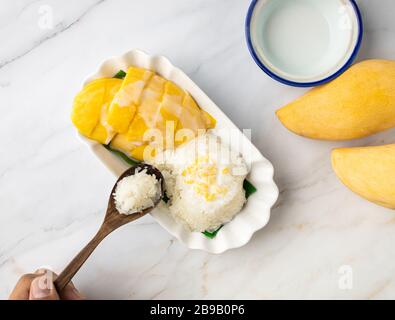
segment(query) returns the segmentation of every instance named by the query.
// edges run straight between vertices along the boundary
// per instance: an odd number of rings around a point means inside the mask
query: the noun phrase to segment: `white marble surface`
[[[112,235],[101,245],[75,278],[76,285],[90,298],[150,299],[155,298],[252,298],[256,299],[277,298],[395,298],[395,213],[367,202],[353,194],[338,181],[331,170],[329,157],[331,148],[338,146],[367,145],[393,142],[394,130],[357,141],[339,143],[319,142],[295,136],[282,127],[274,115],[275,109],[301,94],[304,90],[285,86],[275,82],[262,73],[249,56],[244,39],[244,19],[249,0],[126,0],[20,1],[0,0],[0,101],[2,146],[0,160],[0,298],[6,298],[20,275],[45,265],[59,272],[94,233],[102,218],[108,194],[114,179],[75,136],[69,117],[71,102],[82,81],[104,58],[135,48],[168,56],[174,63],[185,70],[240,128],[252,128],[253,142],[275,166],[275,177],[281,192],[269,224],[255,235],[247,246],[221,255],[213,255],[187,249],[175,240],[149,217],[121,229]],[[391,0],[359,0],[366,26],[364,42],[358,58],[395,58],[395,2]],[[349,290],[339,289],[339,269],[344,265],[351,266],[353,273],[353,287]],[[52,28],[47,29],[45,14],[49,9],[53,15]]]

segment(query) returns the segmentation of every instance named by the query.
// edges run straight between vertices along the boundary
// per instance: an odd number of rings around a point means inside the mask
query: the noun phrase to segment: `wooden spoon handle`
[[[92,253],[94,250],[105,237],[115,229],[108,228],[103,225],[92,239],[74,258],[60,274],[54,282],[54,284],[58,292],[62,291],[65,287],[71,280],[73,277]]]

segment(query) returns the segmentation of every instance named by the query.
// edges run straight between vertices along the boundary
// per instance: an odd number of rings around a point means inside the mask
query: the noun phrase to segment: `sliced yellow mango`
[[[136,118],[132,122],[128,130],[128,135],[129,139],[134,140],[143,141],[144,131],[151,128],[155,128],[156,123],[159,115],[158,115],[164,91],[166,80],[159,76],[155,75],[151,79],[144,90],[142,96],[140,105],[138,107]]]
[[[127,139],[130,141],[140,142],[144,142],[144,135],[146,131],[150,128],[145,120],[140,113],[137,113],[132,122],[126,135]]]
[[[151,160],[156,153],[155,148],[146,144],[142,144],[138,145],[137,143],[132,142],[127,139],[126,135],[122,134],[117,134],[111,142],[110,145],[113,149],[120,151],[124,153],[130,157],[136,160],[142,161],[146,161]],[[147,149],[148,146],[152,149]]]
[[[111,104],[108,114],[108,122],[115,132],[126,133],[131,123],[136,112],[136,107],[140,102],[140,98],[145,87],[150,78],[153,76],[153,71],[135,67],[130,67],[119,91],[114,98]]]
[[[111,140],[114,135],[112,128],[107,124],[107,112],[109,105],[115,94],[121,86],[122,80],[110,78],[104,78],[100,79],[94,80],[85,86],[77,95],[74,100],[73,108],[71,118],[73,123],[79,131],[81,133],[89,138],[99,141],[101,143],[106,144]]]
[[[183,100],[183,108],[181,116],[180,116],[176,134],[175,145],[177,146],[190,140],[194,138],[198,134],[198,130],[214,128],[216,124],[216,120],[210,115],[199,107],[193,98],[190,94],[186,93]]]
[[[79,132],[85,135],[89,136],[96,126],[99,120],[101,112],[101,107],[103,99],[105,92],[105,79],[99,79],[93,81],[85,87],[78,93],[74,99],[74,102],[71,117],[73,124],[78,128]]]
[[[173,114],[166,108],[161,107],[160,112],[160,120],[156,126],[159,130],[161,135],[162,141],[157,145],[165,149],[174,149],[175,135],[176,131],[179,125],[179,121],[178,117]]]
[[[136,149],[136,143],[128,140],[125,134],[118,134],[111,140],[110,147],[114,149],[122,152],[129,156],[131,156],[131,152],[135,147]]]
[[[215,127],[215,119],[199,107],[191,95],[174,83],[165,79],[149,70],[135,67],[127,69],[127,74],[124,80],[116,79],[100,79],[92,81],[76,96],[72,118],[74,123],[81,133],[104,144],[110,143],[111,147],[122,152],[135,159],[142,160],[146,157],[150,158],[161,150],[174,147],[195,137],[199,129],[203,130]]]
[[[99,124],[93,131],[90,136],[91,139],[101,142],[102,144],[106,144],[110,142],[114,134],[112,131],[110,136],[108,133],[108,132],[107,128],[102,125]]]
[[[216,119],[213,117],[207,112],[203,110],[202,109],[202,113],[205,120],[206,126],[208,129],[212,129],[216,127]]]
[[[147,144],[143,144],[139,145],[137,143],[129,141],[126,135],[122,134],[117,134],[111,142],[110,145],[113,149],[120,151],[124,153],[130,157],[137,160],[142,161],[144,160],[144,152],[147,146]]]
[[[177,85],[170,81],[167,81],[165,87],[161,105],[160,104],[159,113],[155,126],[159,130],[161,137],[162,141],[159,143],[157,143],[158,147],[164,148],[165,149],[174,148],[174,140],[176,128],[178,127],[180,118],[182,113],[182,101],[185,94],[185,91],[178,87]]]
[[[202,110],[198,106],[195,101],[190,94],[186,93],[183,100],[182,104],[183,108],[180,117],[180,124],[178,129],[187,128],[192,130],[196,134],[198,129],[206,128],[206,124],[203,115]]]
[[[147,146],[145,144],[134,148],[131,152],[131,155],[134,159],[141,160],[141,161],[144,160],[144,151]]]
[[[185,92],[185,91],[180,88],[172,82],[171,81],[167,81],[165,87],[165,93],[164,91],[161,107],[161,113],[171,114],[172,115],[178,119],[180,118],[182,111],[182,102],[184,98]]]

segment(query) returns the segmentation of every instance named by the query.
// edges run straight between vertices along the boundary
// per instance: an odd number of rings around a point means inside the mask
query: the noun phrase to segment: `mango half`
[[[395,61],[379,60],[367,60],[351,67],[344,73],[336,79],[329,83],[311,90],[301,97],[280,109],[276,113],[283,125],[291,131],[299,135],[314,139],[331,140],[346,140],[364,137],[390,128],[395,127]]]
[[[333,150],[332,155],[332,165],[335,172],[341,181],[354,192],[370,201],[382,206],[395,209],[395,144],[372,147],[348,148],[342,148]]]

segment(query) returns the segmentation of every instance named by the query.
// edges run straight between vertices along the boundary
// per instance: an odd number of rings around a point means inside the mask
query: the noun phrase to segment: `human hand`
[[[71,282],[60,292],[57,291],[52,281],[58,276],[51,271],[46,269],[40,269],[32,274],[26,274],[21,277],[17,283],[9,298],[11,300],[80,300],[84,298],[77,290]]]

